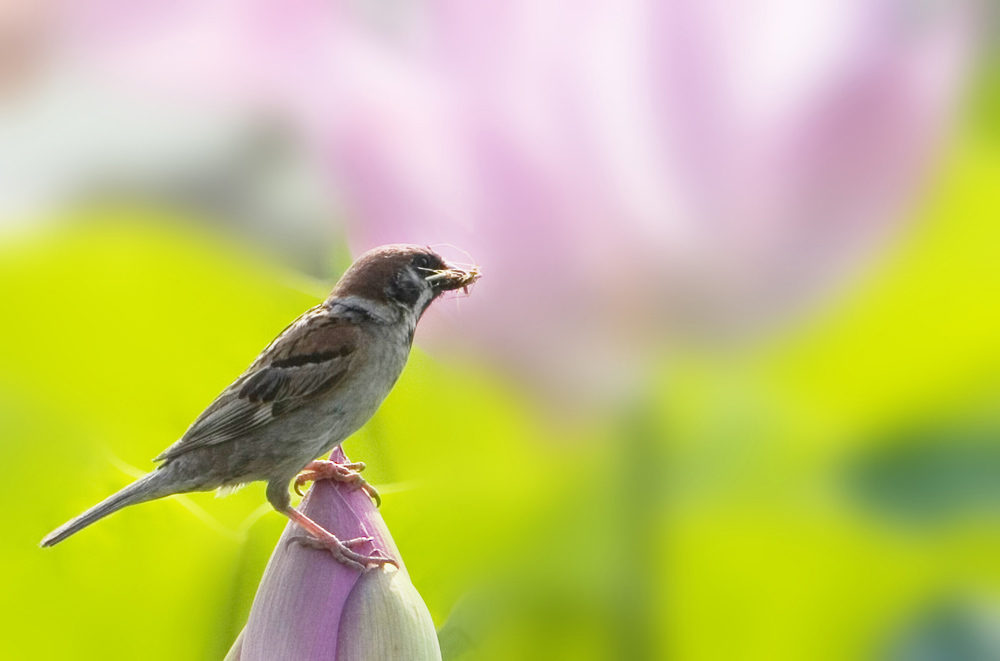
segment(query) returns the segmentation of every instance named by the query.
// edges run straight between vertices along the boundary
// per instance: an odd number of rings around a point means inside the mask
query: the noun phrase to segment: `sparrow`
[[[417,323],[428,306],[445,291],[466,289],[481,276],[477,266],[467,270],[448,263],[428,247],[394,244],[373,249],[356,260],[343,275],[326,300],[304,313],[284,329],[258,356],[251,365],[208,406],[180,438],[153,460],[160,463],[154,470],[48,534],[39,545],[49,547],[124,507],[180,493],[234,488],[255,481],[267,481],[266,496],[271,505],[307,532],[309,545],[327,548],[339,562],[359,570],[395,563],[381,554],[363,555],[352,549],[371,540],[364,538],[342,541],[291,506],[289,487],[294,479],[296,491],[306,480],[337,479],[365,489],[377,498],[358,473],[365,465],[318,461],[366,423],[393,387],[407,361]]]

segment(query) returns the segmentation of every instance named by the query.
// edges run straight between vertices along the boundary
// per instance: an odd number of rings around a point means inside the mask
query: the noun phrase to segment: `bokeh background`
[[[593,1],[581,2],[406,0],[0,0],[0,502],[0,659],[221,659],[244,623],[258,582],[285,520],[267,509],[260,484],[220,500],[207,493],[171,498],[121,512],[51,551],[36,548],[43,534],[152,467],[151,461],[290,319],[317,302],[358,252],[387,241],[432,244],[453,260],[480,263],[485,275],[468,296],[438,302],[422,324],[411,364],[375,419],[344,446],[384,494],[383,514],[437,625],[445,660],[596,659],[980,660],[1000,658],[1000,66],[995,3],[913,0]]]

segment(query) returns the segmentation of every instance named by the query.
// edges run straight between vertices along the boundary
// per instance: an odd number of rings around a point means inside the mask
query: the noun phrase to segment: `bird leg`
[[[353,550],[353,548],[373,541],[372,537],[363,537],[342,541],[311,519],[294,508],[290,506],[281,511],[308,533],[308,537],[293,537],[288,541],[302,544],[306,546],[329,551],[337,561],[350,568],[365,572],[370,566],[381,567],[390,564],[398,568],[398,563],[394,560],[385,556],[377,549],[370,555],[363,555]]]
[[[359,473],[365,469],[364,462],[347,463],[343,464],[325,460],[316,460],[307,465],[303,471],[294,480],[294,490],[302,496],[301,486],[307,482],[328,479],[348,484],[351,490],[363,489],[375,503],[378,508],[381,504],[381,499],[376,489],[369,484]]]

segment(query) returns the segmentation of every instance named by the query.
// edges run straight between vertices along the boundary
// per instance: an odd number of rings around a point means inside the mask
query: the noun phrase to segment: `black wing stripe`
[[[271,367],[282,368],[288,368],[299,367],[311,364],[327,362],[337,358],[347,356],[352,350],[347,347],[342,347],[337,350],[308,354],[294,355],[284,359],[276,360],[271,363]]]

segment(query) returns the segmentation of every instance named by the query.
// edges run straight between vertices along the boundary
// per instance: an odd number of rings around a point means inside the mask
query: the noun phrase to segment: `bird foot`
[[[338,562],[352,569],[364,572],[376,568],[381,568],[387,565],[392,565],[398,569],[400,565],[394,560],[384,555],[379,549],[375,549],[371,555],[364,555],[353,550],[353,547],[360,546],[372,541],[372,537],[363,537],[342,541],[332,535],[320,539],[310,536],[298,536],[290,538],[287,543],[295,543],[304,546],[329,551]]]
[[[378,508],[381,504],[381,499],[376,489],[369,484],[360,474],[366,467],[363,462],[345,463],[341,464],[336,462],[323,460],[317,460],[310,463],[296,478],[294,482],[294,490],[302,496],[301,486],[308,482],[327,479],[347,484],[352,490],[363,489],[375,503]]]

